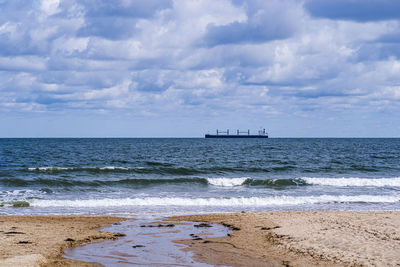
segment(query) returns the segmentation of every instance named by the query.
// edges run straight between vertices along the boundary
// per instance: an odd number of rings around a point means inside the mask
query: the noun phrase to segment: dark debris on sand
[[[140,225],[140,227],[175,227],[175,225],[173,224],[160,224],[156,225]]]
[[[30,241],[20,241],[16,244],[32,244],[32,242]]]
[[[213,226],[207,223],[201,223],[196,225],[195,223],[194,227],[200,228],[201,227],[211,227]]]

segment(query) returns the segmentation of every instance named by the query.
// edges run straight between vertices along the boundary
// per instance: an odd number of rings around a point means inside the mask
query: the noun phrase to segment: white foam
[[[368,178],[319,178],[303,177],[302,180],[309,184],[322,185],[332,186],[339,187],[346,187],[350,186],[359,187],[385,187],[389,186],[394,187],[400,187],[400,177],[388,178],[376,178],[372,179]]]
[[[27,189],[17,189],[13,190],[10,190],[0,191],[0,196],[18,197],[22,196],[29,197],[34,197],[39,194],[40,195],[44,194],[43,193],[42,191]]]
[[[354,202],[377,203],[392,203],[400,201],[400,196],[374,195],[365,195],[349,196],[341,195],[337,196],[331,195],[323,195],[319,196],[281,196],[259,197],[244,197],[222,198],[187,198],[175,197],[167,198],[159,197],[111,199],[112,198],[99,199],[75,200],[43,200],[37,199],[29,201],[32,207],[109,207],[132,206],[227,206],[231,207],[240,206],[250,206],[254,207],[269,206],[300,205],[305,204],[328,203],[333,203],[337,202],[346,203]]]
[[[109,166],[99,167],[57,167],[49,166],[47,167],[31,167],[27,169],[30,171],[50,171],[67,170],[71,170],[90,169],[111,170],[127,170],[142,169],[143,167],[128,168],[126,167]]]
[[[26,198],[40,197],[46,194],[47,193],[40,190],[21,189],[15,190],[9,190],[1,191],[0,189],[0,204],[5,204],[3,205],[9,206],[13,204],[8,203],[8,204],[5,202],[23,201],[27,201]]]
[[[30,171],[43,171],[54,170],[52,171],[61,170],[69,170],[74,168],[60,167],[53,167],[49,166],[51,167],[32,167],[27,169]]]
[[[243,177],[239,178],[207,178],[208,183],[215,186],[229,187],[238,186],[242,185],[247,179],[251,179],[248,177]]]
[[[99,168],[102,170],[129,170],[129,168],[123,167],[107,166]]]

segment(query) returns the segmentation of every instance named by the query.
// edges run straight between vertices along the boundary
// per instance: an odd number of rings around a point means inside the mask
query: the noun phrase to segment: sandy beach
[[[78,246],[87,243],[108,239],[116,239],[119,235],[115,233],[102,232],[97,229],[111,224],[118,223],[125,219],[113,217],[90,217],[68,216],[5,216],[0,218],[0,266],[93,266],[93,264],[70,260],[62,257],[64,249]]]
[[[209,238],[205,235],[199,240],[188,239],[176,241],[188,245],[187,250],[193,251],[195,261],[218,265],[243,266],[398,266],[400,261],[400,212],[381,212],[365,211],[359,212],[315,211],[291,211],[289,212],[269,212],[196,215],[173,217],[167,220],[178,220],[217,223],[225,225],[234,231],[224,238]],[[110,217],[68,217],[50,216],[38,217],[32,216],[10,217],[0,217],[0,266],[96,266],[96,264],[69,260],[62,257],[63,249],[101,240],[118,238],[118,234],[103,232],[96,229],[125,220],[120,218]]]
[[[180,242],[187,244],[196,254],[195,260],[216,264],[223,264],[237,266],[371,266],[399,266],[400,260],[400,212],[379,212],[367,211],[363,212],[311,211],[292,211],[284,212],[246,213],[202,215],[175,217],[174,220],[187,220],[220,223],[227,225],[234,229],[239,229],[225,238],[213,239],[198,242],[185,240]]]

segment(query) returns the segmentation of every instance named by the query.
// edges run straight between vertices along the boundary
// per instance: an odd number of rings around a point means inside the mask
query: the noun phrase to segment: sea
[[[0,141],[0,215],[109,215],[133,217],[155,217],[186,214],[296,210],[400,210],[400,139],[366,138],[293,138],[237,139],[171,138],[28,138],[8,139],[3,137]]]

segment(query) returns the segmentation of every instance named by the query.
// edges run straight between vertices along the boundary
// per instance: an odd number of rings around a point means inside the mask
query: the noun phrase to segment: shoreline
[[[223,238],[212,238],[205,236],[199,240],[187,239],[174,241],[188,246],[183,250],[194,252],[194,260],[215,265],[246,266],[372,266],[396,265],[400,260],[400,211],[277,211],[275,212],[258,212],[176,216],[164,218],[168,221],[186,221],[216,223],[229,227],[233,232]],[[52,216],[0,216],[0,266],[100,266],[95,264],[67,259],[62,256],[64,249],[109,239],[116,239],[121,235],[114,233],[97,230],[112,224],[117,224],[122,221],[135,219],[114,217]]]
[[[0,216],[0,266],[94,266],[93,264],[69,259],[63,257],[64,249],[80,246],[88,243],[97,242],[109,239],[117,239],[121,234],[101,231],[99,229],[128,219],[124,218],[104,216],[100,217],[76,216]]]

